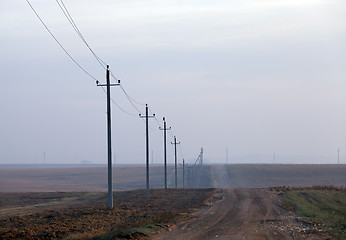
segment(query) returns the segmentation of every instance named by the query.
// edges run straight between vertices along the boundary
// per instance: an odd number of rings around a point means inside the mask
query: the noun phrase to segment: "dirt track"
[[[312,232],[308,225],[300,221],[281,207],[275,194],[264,189],[219,189],[216,195],[210,201],[208,207],[196,212],[194,215],[185,217],[182,221],[177,223],[170,231],[163,232],[157,235],[151,238],[157,240],[166,239],[197,239],[201,240],[220,239],[317,239],[324,239]]]

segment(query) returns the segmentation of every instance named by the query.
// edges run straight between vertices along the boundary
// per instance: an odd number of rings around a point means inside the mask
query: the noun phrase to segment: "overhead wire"
[[[107,64],[96,54],[85,39],[84,37],[77,26],[71,15],[63,1],[61,0],[61,5],[58,0],[56,0],[57,3],[67,19],[73,28],[84,43],[88,48],[95,58],[104,69],[106,69]],[[130,102],[133,107],[140,113],[143,113],[134,105],[133,101],[134,102],[140,105],[146,105],[143,103],[141,103],[137,101],[131,97],[129,95],[121,85],[120,86],[121,88],[124,93]],[[118,80],[113,74],[111,71],[111,76],[116,80]]]
[[[90,46],[79,29],[72,17],[69,11],[63,1],[64,0],[55,0],[63,13],[77,34],[104,70],[106,68],[107,64],[100,58]],[[80,64],[77,61],[67,50],[60,42],[49,28],[45,23],[33,6],[29,0],[26,1],[39,20],[51,36],[60,47],[77,66],[86,74],[95,81],[100,81],[91,74]],[[119,85],[121,89],[130,103],[135,109],[138,113],[143,114],[138,108],[135,104],[144,106],[146,104],[137,101],[129,95],[122,85]],[[113,104],[124,113],[130,116],[136,116],[138,115],[129,112],[122,108],[119,104],[114,101],[114,99],[110,98]],[[160,124],[156,116],[154,118],[159,128]],[[111,76],[116,80],[118,80],[113,74],[111,71]],[[174,136],[170,130],[169,133],[173,139]],[[107,94],[106,90],[102,86],[102,90]],[[181,151],[178,152],[183,156],[182,152],[181,147],[179,147]],[[149,126],[150,129],[154,130],[158,130],[160,129],[155,129]],[[152,112],[150,108],[148,109]]]
[[[154,131],[158,130],[154,128],[149,125],[148,124],[148,128]],[[144,124],[146,124],[146,122],[145,118],[140,118],[142,119]]]
[[[131,97],[123,87],[120,83],[120,87],[123,92],[132,106],[133,106],[138,113],[142,114],[144,113],[140,110],[139,109],[135,104],[135,103],[139,105],[145,106],[147,104],[143,103],[139,103],[141,102],[135,100],[135,99]],[[110,72],[113,79],[115,79],[116,81],[120,80],[116,78],[112,72]]]
[[[184,154],[183,153],[181,144],[179,144],[178,152],[179,152],[181,159],[184,159]]]
[[[121,84],[120,87],[123,92],[131,104],[138,112],[139,113],[143,114],[144,113],[137,108],[128,94],[122,86]]]
[[[154,117],[156,124],[157,122],[158,130],[160,130],[161,126],[156,116]]]
[[[30,7],[42,24],[49,33],[53,38],[56,42],[61,48],[69,57],[83,72],[93,79],[97,81],[98,81],[98,79],[92,75],[76,61],[71,55],[63,46],[44,22],[32,5],[29,1],[30,0],[26,0],[26,1]]]
[[[80,38],[84,43],[102,67],[104,69],[106,69],[107,64],[95,53],[86,40],[80,31],[78,27],[72,17],[66,6],[63,1],[64,0],[60,0],[61,1],[61,5],[59,2],[59,0],[57,0],[56,1],[62,11],[69,22]]]
[[[123,90],[125,94],[128,98],[129,100],[139,105],[144,106],[147,104],[143,103],[142,103],[136,100],[129,95],[125,90],[124,88]],[[116,80],[120,80],[118,79],[114,76],[112,72],[111,71],[111,76]]]
[[[129,112],[125,110],[111,98],[110,97],[111,102],[115,105],[123,112],[128,115],[132,116],[136,116],[138,114],[134,114]],[[103,86],[102,89],[107,95],[107,92],[104,88]]]
[[[95,77],[93,76],[80,65],[72,56],[64,47],[60,42],[55,36],[39,15],[38,13],[30,2],[31,1],[27,0],[26,1],[32,10],[45,28],[53,38],[56,42],[61,48],[70,58],[79,68],[85,72],[88,76],[97,81],[100,81]],[[129,113],[129,112],[125,110],[111,98],[112,103],[117,107],[123,112],[128,115],[133,116],[137,115],[135,114]],[[102,86],[103,91],[106,93],[106,91]],[[84,39],[83,36],[82,38]],[[92,49],[91,51],[93,52]],[[95,55],[97,56],[96,53]]]
[[[173,138],[174,138],[175,134],[174,136],[172,129],[171,131],[169,131],[170,136]]]
[[[149,106],[149,110],[152,115],[154,115],[154,118],[156,123],[158,127],[157,130],[160,130],[161,125],[158,120],[156,116],[156,115],[153,114],[153,112]]]
[[[86,40],[76,24],[71,15],[69,11],[63,1],[64,0],[56,0],[57,3],[67,19],[73,28],[84,43],[93,55],[95,58],[104,69],[106,69],[107,64],[95,53]],[[144,113],[140,110],[138,108],[134,103],[145,106],[145,104],[135,100],[135,99],[131,97],[123,87],[121,84],[120,87],[123,92],[130,103],[135,109],[138,113],[142,114]],[[118,80],[111,71],[110,71],[112,78],[114,78],[117,82]],[[119,108],[120,106],[116,104]]]

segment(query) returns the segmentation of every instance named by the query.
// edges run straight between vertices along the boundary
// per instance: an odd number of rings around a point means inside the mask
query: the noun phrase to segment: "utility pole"
[[[98,81],[96,81],[97,86],[101,86],[102,87],[106,86],[107,92],[107,133],[108,153],[108,206],[109,208],[113,208],[112,179],[112,158],[111,139],[111,106],[110,99],[111,101],[110,92],[110,87],[113,86],[118,86],[120,85],[120,81],[119,79],[117,84],[112,84],[110,82],[110,76],[109,65],[107,65],[106,74],[106,84],[101,84],[100,85]]]
[[[171,127],[167,128],[166,125],[165,117],[163,117],[163,119],[164,127],[162,128],[160,127],[159,129],[164,131],[164,177],[165,185],[165,189],[167,189],[167,149],[166,132],[167,130],[171,130]]]
[[[175,148],[175,188],[177,188],[177,150],[176,145],[179,144],[180,144],[180,142],[176,142],[176,136],[174,136],[174,142],[171,142],[171,144],[174,144]]]
[[[148,115],[148,106],[146,103],[146,115],[144,116],[140,114],[139,115],[140,118],[145,118],[146,120],[146,197],[148,197],[150,196],[149,187],[149,132],[148,127],[149,129],[148,123],[148,119],[151,118],[155,117],[155,114],[154,114],[151,116]]]
[[[183,158],[183,188],[185,188],[185,162]]]
[[[201,155],[200,160],[200,164],[203,165],[203,147],[201,147],[201,150],[200,157]]]

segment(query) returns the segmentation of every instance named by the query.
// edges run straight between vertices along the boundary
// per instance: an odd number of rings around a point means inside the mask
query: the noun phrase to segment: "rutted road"
[[[151,237],[156,240],[169,239],[181,240],[192,239],[204,240],[219,239],[278,239],[282,240],[289,239],[322,239],[319,235],[303,232],[306,227],[290,213],[281,207],[275,194],[265,189],[218,189],[216,195],[209,202],[207,207],[198,211],[190,216],[183,218],[168,231]]]

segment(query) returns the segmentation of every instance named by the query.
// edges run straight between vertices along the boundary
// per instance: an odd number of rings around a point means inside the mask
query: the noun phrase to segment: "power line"
[[[94,56],[95,58],[100,64],[104,69],[106,69],[104,65],[107,65],[92,49],[83,36],[72,17],[63,1],[61,0],[60,4],[58,0],[56,0],[57,3],[67,19],[73,28]],[[83,67],[78,63],[60,42],[55,36],[39,15],[38,13],[32,5],[29,0],[26,0],[26,1],[32,10],[45,28],[56,42],[61,48],[78,67],[90,77],[95,80],[98,81],[98,79],[92,75]],[[136,110],[139,113],[143,113],[135,106],[134,102],[140,105],[146,105],[137,101],[131,97],[130,96],[122,86],[120,86],[125,95],[131,104]],[[123,112],[128,115],[132,116],[136,116],[136,114],[131,113],[127,111],[124,109],[111,98],[112,103],[117,107]],[[111,76],[116,80],[119,80],[114,76],[111,72]],[[105,93],[106,95],[106,92],[104,88],[102,88]]]
[[[155,121],[159,129],[161,127],[160,123],[157,118],[158,117],[154,116]],[[149,110],[153,115],[153,112],[150,107]]]
[[[88,48],[95,58],[104,69],[106,69],[106,67],[104,66],[108,65],[95,53],[86,40],[76,24],[66,6],[62,0],[61,1],[61,5],[58,0],[56,0],[57,3],[67,19],[73,28],[84,43]],[[132,103],[135,102],[141,104],[130,97],[129,95],[121,85],[120,86],[120,87],[134,108],[140,113],[143,113]],[[133,114],[128,112],[122,108],[112,99],[111,100],[120,110],[129,115],[135,116],[137,114]],[[114,76],[112,72],[111,71],[111,76],[117,81],[118,79]],[[142,105],[146,105],[144,104],[142,104]]]
[[[122,90],[127,98],[131,104],[138,112],[138,113],[143,114],[135,105],[130,97],[123,87],[120,85],[121,90]]]
[[[149,127],[148,125],[149,129],[153,130],[154,131],[160,131],[158,129],[154,128],[149,125]],[[146,124],[145,119],[142,119],[144,124]],[[142,115],[144,114],[139,114]],[[137,116],[137,115],[136,114],[136,116]],[[151,134],[151,133],[150,132],[150,134]]]
[[[67,19],[73,28],[84,43],[102,67],[103,69],[107,69],[106,68],[105,66],[107,65],[92,49],[80,31],[72,17],[66,6],[62,0],[59,1],[61,1],[61,5],[58,0],[56,0],[57,3]]]
[[[55,0],[63,13],[77,34],[87,47],[104,70],[107,64],[95,53],[86,40],[79,29],[63,1],[64,0]],[[77,66],[86,74],[91,78],[98,81],[98,79],[92,75],[81,65],[77,61],[66,49],[55,36],[43,20],[30,2],[31,1],[27,0],[26,1],[36,16],[51,36],[60,47]],[[135,103],[139,105],[146,105],[138,101],[131,97],[124,88],[120,85],[121,89],[131,104],[135,109],[138,113],[142,114],[142,112],[136,107]],[[122,108],[119,104],[114,101],[114,99],[110,98],[111,102],[120,110],[124,113],[130,116],[136,116],[138,115],[129,112]],[[155,116],[156,123],[160,128],[160,124],[157,118]],[[111,71],[111,76],[116,80],[118,80]],[[179,153],[184,157],[180,146],[180,150]],[[107,94],[106,90],[102,86],[102,90]],[[173,137],[173,132],[168,133]],[[150,129],[155,130],[159,130],[152,128],[149,126]],[[151,109],[150,110],[152,113]]]
[[[135,104],[134,103],[138,104],[139,105],[145,106],[147,104],[141,103],[138,101],[137,101],[128,94],[126,90],[121,86],[123,85],[120,85],[120,87],[123,92],[131,104],[137,111],[138,113],[143,114],[143,112],[137,108]],[[118,80],[113,74],[111,71],[111,76],[116,80]]]
[[[133,116],[137,116],[137,114],[134,114],[129,112],[125,110],[111,98],[110,97],[111,102],[118,108],[123,112],[128,115]],[[105,87],[102,87],[103,91],[107,94],[107,91],[103,88]]]
[[[69,57],[80,69],[90,77],[95,80],[98,81],[98,79],[97,78],[93,76],[80,65],[68,52],[58,40],[51,31],[48,27],[44,22],[37,12],[34,8],[29,1],[30,0],[26,0],[26,1],[32,10],[43,25],[56,42]]]
[[[173,130],[168,133],[170,134],[173,139],[175,135],[173,131]]]
[[[160,128],[161,126],[157,118],[155,116],[155,121],[158,127]]]
[[[183,153],[181,144],[180,143],[178,151],[180,155],[181,158],[184,159],[184,154]]]
[[[56,42],[61,48],[70,58],[72,61],[90,77],[95,80],[98,81],[98,79],[90,74],[87,70],[80,65],[64,47],[54,35],[52,32],[44,22],[35,9],[28,0],[26,0],[30,7],[42,24],[53,38]],[[111,98],[112,103],[123,112],[128,115],[133,116],[138,116],[125,110]],[[80,36],[83,40],[84,39],[86,45],[89,47],[89,46],[81,34],[80,32]],[[102,90],[107,94],[106,90],[102,87]],[[101,61],[102,61],[100,58],[99,59],[95,53],[95,57]],[[67,18],[69,19],[66,15],[66,13],[62,10]],[[73,20],[69,20],[71,22],[72,26]],[[94,52],[90,47],[90,52],[91,50],[94,54]],[[62,8],[58,1],[57,2],[61,8]],[[79,32],[79,30],[77,30],[75,31]],[[75,27],[78,29],[77,26]]]
[[[102,67],[102,68],[106,69],[106,67],[104,66],[108,65],[95,53],[86,40],[76,24],[66,6],[62,0],[60,0],[60,2],[57,0],[56,1],[57,3],[67,19],[80,38],[84,43]],[[135,109],[136,109],[140,114],[141,112],[132,102],[130,97],[121,85],[120,86],[120,87],[125,94],[128,99]],[[122,108],[112,99],[111,100],[120,110],[129,115],[135,116],[137,114],[133,114],[128,112]],[[118,80],[113,74],[111,71],[111,76],[116,80]]]
[[[136,100],[129,95],[125,90],[125,89],[122,88],[125,94],[128,98],[129,100],[139,105],[144,106],[147,104],[143,103],[142,103]],[[111,73],[113,78],[117,80],[117,77],[116,79],[112,73]]]

